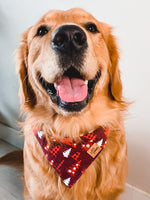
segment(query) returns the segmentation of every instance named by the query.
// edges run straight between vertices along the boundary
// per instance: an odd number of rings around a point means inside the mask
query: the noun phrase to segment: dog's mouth
[[[91,80],[85,80],[78,70],[71,66],[68,70],[64,72],[63,76],[55,83],[48,83],[44,78],[40,76],[39,80],[42,86],[46,91],[49,95],[53,103],[57,104],[57,106],[68,112],[78,112],[85,108],[89,102],[90,102],[93,97],[96,84],[101,74],[99,70],[95,77]]]

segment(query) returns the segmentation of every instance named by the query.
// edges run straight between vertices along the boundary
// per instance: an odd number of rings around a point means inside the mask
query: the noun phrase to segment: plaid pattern
[[[96,130],[90,133],[80,136],[81,140],[81,142],[74,142],[69,139],[60,140],[52,139],[52,140],[51,144],[48,144],[43,131],[39,131],[38,129],[34,129],[33,131],[46,157],[50,164],[61,178],[66,186],[70,188],[71,188],[89,166],[96,158],[103,149],[105,147],[108,133],[109,129],[107,128],[105,129],[101,127]]]

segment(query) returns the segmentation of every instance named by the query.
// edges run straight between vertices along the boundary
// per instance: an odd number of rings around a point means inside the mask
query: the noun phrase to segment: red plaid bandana
[[[48,144],[43,131],[38,131],[40,130],[34,129],[33,131],[46,157],[50,164],[61,178],[63,180],[64,184],[70,188],[72,187],[75,182],[76,182],[89,166],[95,159],[103,149],[105,146],[109,129],[107,128],[105,129],[101,127],[96,130],[90,133],[80,136],[81,140],[80,142],[74,142],[69,139],[66,139],[57,141],[57,140],[52,138],[52,144]]]

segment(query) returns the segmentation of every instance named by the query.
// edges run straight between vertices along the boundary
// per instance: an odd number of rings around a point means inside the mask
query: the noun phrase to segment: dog
[[[33,26],[23,33],[21,43],[17,50],[16,63],[20,84],[19,94],[21,107],[21,113],[25,114],[25,121],[21,123],[24,135],[24,148],[23,152],[24,160],[24,198],[27,200],[94,200],[116,200],[120,199],[120,195],[123,191],[127,176],[127,151],[123,119],[123,115],[127,108],[127,104],[124,100],[122,93],[122,85],[118,66],[119,52],[115,38],[112,34],[112,28],[108,25],[97,20],[89,13],[79,8],[74,8],[66,11],[52,10],[47,13]],[[99,128],[105,132],[107,128],[107,140],[105,137],[105,147],[102,152],[102,146],[90,151],[100,151],[85,171],[70,189],[68,186],[70,179],[66,182],[62,180],[63,174],[58,174],[57,167],[52,165],[48,159],[48,154],[45,155],[45,151],[40,139],[43,135],[47,145],[53,145],[54,141],[62,141],[66,140],[71,142],[65,142],[66,145],[71,145],[75,142],[81,145],[81,140],[92,133]],[[63,160],[59,162],[61,168]],[[82,159],[84,164],[86,159]],[[40,135],[37,139],[37,133]]]

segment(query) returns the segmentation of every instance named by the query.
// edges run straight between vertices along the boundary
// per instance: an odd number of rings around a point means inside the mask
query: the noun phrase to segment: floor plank
[[[6,166],[0,166],[0,200],[23,200],[23,184],[21,178],[21,172],[16,169]],[[9,152],[17,149],[17,148],[1,140],[0,141],[0,156],[1,156]]]
[[[9,190],[6,190],[0,187],[0,198],[3,200],[16,200],[16,198],[9,192],[7,191]]]

